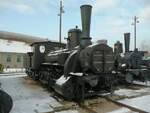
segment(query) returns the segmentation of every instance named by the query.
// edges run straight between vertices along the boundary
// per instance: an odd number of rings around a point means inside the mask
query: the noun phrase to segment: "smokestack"
[[[92,44],[90,34],[90,30],[91,18],[92,6],[90,5],[83,5],[79,8],[81,8],[81,13],[82,27],[81,43],[81,47],[83,47],[83,48],[91,44]]]
[[[125,45],[125,52],[129,52],[130,48],[129,49],[130,45],[130,33],[124,33],[124,37]]]

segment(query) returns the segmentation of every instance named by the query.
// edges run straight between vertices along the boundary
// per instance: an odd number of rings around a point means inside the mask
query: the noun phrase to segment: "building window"
[[[7,58],[7,62],[11,62],[11,55],[8,55]]]
[[[19,55],[17,55],[17,62],[21,62],[21,56]]]

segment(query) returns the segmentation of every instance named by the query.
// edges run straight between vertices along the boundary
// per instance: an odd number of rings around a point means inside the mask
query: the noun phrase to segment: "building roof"
[[[49,41],[47,42],[54,43],[60,43],[56,41],[51,41],[45,38],[33,36],[23,34],[10,32],[4,31],[0,31],[0,52],[5,52],[20,53],[26,53],[31,51],[31,49],[30,45],[32,45],[34,43],[40,43],[38,42],[42,43],[43,41],[43,43]],[[65,43],[60,44],[65,46]]]
[[[48,41],[48,39],[46,38],[39,37],[27,35],[23,34],[10,32],[6,31],[0,31],[0,39],[6,40],[10,40],[15,41],[24,42],[28,44],[30,44],[35,42]]]

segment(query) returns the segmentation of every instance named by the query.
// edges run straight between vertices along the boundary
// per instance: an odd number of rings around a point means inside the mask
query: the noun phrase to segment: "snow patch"
[[[118,109],[107,113],[138,113],[130,110],[131,109],[126,108],[122,108]]]
[[[132,83],[136,84],[148,86],[150,86],[150,81],[144,82],[135,81]]]
[[[150,95],[146,95],[148,96],[144,96],[130,99],[125,99],[118,101],[120,102],[127,105],[140,109],[149,113],[150,111]]]
[[[62,104],[58,102],[52,97],[51,97],[49,92],[44,89],[35,82],[30,79],[26,79],[22,77],[15,77],[17,78],[12,77],[13,75],[11,76],[7,76],[7,80],[5,77],[0,77],[0,81],[2,84],[2,89],[3,89],[12,97],[14,105],[13,103],[13,106],[12,111],[9,113],[41,113],[50,112],[54,110],[52,106],[57,107],[63,106],[62,105]]]
[[[76,73],[70,72],[70,74],[77,76],[83,76],[83,73]]]
[[[56,84],[61,85],[62,85],[71,78],[69,77],[65,77],[64,75],[60,77],[56,82]]]
[[[70,110],[66,111],[56,112],[54,113],[80,113],[78,111],[74,110]]]
[[[7,79],[11,78],[24,77],[28,76],[25,74],[27,73],[8,73],[10,74],[6,73],[8,74],[0,74],[0,79],[5,79],[9,78]]]
[[[114,94],[118,94],[117,95],[131,97],[136,96],[140,96],[140,95],[145,93],[146,95],[146,93],[149,94],[150,92],[150,88],[145,88],[138,90],[124,89],[120,89],[115,91]]]

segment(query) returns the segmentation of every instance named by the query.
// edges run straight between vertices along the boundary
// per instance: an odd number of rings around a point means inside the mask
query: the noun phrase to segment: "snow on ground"
[[[12,73],[14,74],[10,73],[5,73],[7,74],[0,74],[0,79],[7,79],[8,78],[9,79],[10,78],[23,77],[27,76],[26,73]]]
[[[67,110],[67,111],[55,112],[56,113],[80,113],[78,111],[74,110]]]
[[[25,80],[25,78],[19,76],[13,77],[9,76],[3,77],[0,76],[0,81],[2,84],[2,88],[12,97],[14,105],[13,104],[13,108],[11,112],[12,113],[40,113],[44,112],[53,111],[53,108],[49,107],[52,106],[58,106],[56,107],[62,106],[61,104],[57,102],[54,98],[50,97],[50,96],[49,92],[45,91],[42,87],[34,83],[31,83],[31,81]],[[8,78],[9,77],[11,78]]]
[[[131,109],[126,108],[122,108],[118,109],[107,113],[138,113],[130,110]]]
[[[8,73],[17,72],[25,72],[25,69],[23,68],[8,68],[6,69],[5,67],[4,72],[4,73]]]
[[[150,81],[144,82],[135,81],[132,83],[143,85],[150,86]]]
[[[149,113],[150,113],[150,95],[146,95],[146,96],[137,97],[137,98],[128,99],[124,99],[119,101],[120,102],[127,105],[132,106],[136,108],[140,109]]]
[[[120,89],[115,91],[114,94],[118,94],[117,95],[130,97],[141,96],[143,94],[150,94],[150,88],[144,88],[142,89],[137,90],[125,89]]]
[[[120,100],[118,101],[120,102],[127,105],[140,109],[147,112],[150,112],[150,87],[144,87],[146,88],[142,88],[138,90],[126,89],[120,89],[116,91],[115,90],[115,94],[122,96],[124,96],[128,97],[128,98]],[[131,113],[129,112],[123,112],[116,111],[112,112],[109,113]]]
[[[2,87],[7,93],[11,95],[14,104],[11,113],[43,113],[53,111],[55,110],[53,109],[58,107],[58,108],[63,106],[63,105],[50,96],[50,92],[47,91],[43,88],[38,83],[31,80],[27,78],[25,73],[19,73],[21,74],[15,73],[11,73],[13,74],[0,74],[0,83],[2,83]],[[150,89],[148,86],[147,88],[143,88],[138,90],[124,89],[120,89],[114,92],[118,95],[123,95],[131,98],[120,100],[119,101],[119,102],[138,108],[148,112],[150,112]],[[129,110],[129,109],[122,107],[124,108],[120,108],[108,113],[137,113]],[[54,112],[57,113],[78,113],[78,111],[76,110],[65,110],[67,111]],[[140,96],[144,93],[145,96]]]

